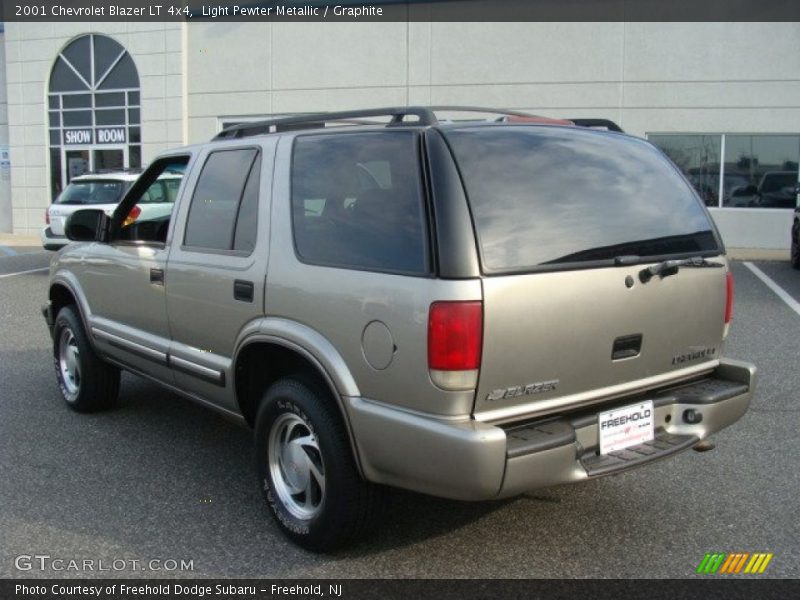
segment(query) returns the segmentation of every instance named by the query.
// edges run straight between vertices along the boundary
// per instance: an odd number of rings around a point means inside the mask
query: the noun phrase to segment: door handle
[[[252,281],[236,280],[235,279],[233,293],[235,301],[236,300],[247,302],[253,302],[254,292],[254,285]]]
[[[163,286],[164,284],[164,270],[159,268],[150,268],[150,283]]]

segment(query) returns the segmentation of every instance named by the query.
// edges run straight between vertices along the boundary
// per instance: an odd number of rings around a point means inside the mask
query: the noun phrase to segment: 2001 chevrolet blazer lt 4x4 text
[[[70,244],[52,260],[46,316],[53,336],[55,372],[66,403],[78,412],[102,409],[116,401],[122,368],[249,423],[255,430],[257,465],[266,500],[284,534],[306,548],[325,551],[352,540],[366,527],[380,484],[456,499],[475,500],[508,497],[534,488],[616,473],[686,449],[739,419],[746,412],[755,384],[755,367],[720,357],[732,313],[732,279],[718,233],[701,201],[675,167],[648,142],[620,133],[500,111],[499,120],[441,120],[433,109],[411,107],[279,119],[229,128],[208,143],[161,153],[133,185],[110,218],[101,210],[77,210],[66,223]],[[172,213],[148,218],[135,210],[145,191],[163,172],[184,173]],[[364,124],[382,115],[389,123]]]

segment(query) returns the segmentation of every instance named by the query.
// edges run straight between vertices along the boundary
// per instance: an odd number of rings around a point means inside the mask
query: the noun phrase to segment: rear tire
[[[791,243],[791,264],[794,269],[800,270],[800,221],[795,221],[792,228]]]
[[[260,405],[255,425],[256,459],[261,487],[270,510],[281,530],[289,539],[303,548],[316,552],[330,551],[356,541],[370,524],[376,507],[378,490],[360,477],[355,464],[347,432],[334,400],[323,386],[314,381],[301,377],[291,377],[277,381],[267,391]]]
[[[117,401],[120,378],[120,371],[97,356],[90,343],[74,306],[66,306],[59,311],[54,321],[53,336],[53,355],[57,381],[63,397],[69,407],[78,412],[93,412],[109,408]]]

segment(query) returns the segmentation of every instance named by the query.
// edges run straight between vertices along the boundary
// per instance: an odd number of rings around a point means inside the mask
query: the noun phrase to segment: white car
[[[87,174],[73,178],[69,184],[46,211],[46,225],[41,232],[42,245],[47,250],[57,250],[70,243],[64,232],[65,220],[77,210],[91,207],[104,210],[109,216],[113,213],[120,201],[139,176],[138,172],[117,171],[99,174]],[[170,215],[183,176],[182,172],[169,171],[163,174],[145,193],[142,200],[135,209],[136,213],[129,216],[130,221],[152,220]]]

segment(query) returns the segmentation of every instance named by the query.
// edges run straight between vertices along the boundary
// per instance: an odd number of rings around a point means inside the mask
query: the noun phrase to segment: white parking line
[[[17,272],[5,274],[0,275],[0,279],[8,278],[19,275],[48,271],[50,267],[43,267],[45,268],[34,269]]]
[[[742,263],[781,299],[796,313],[800,316],[800,303],[770,278],[756,266],[749,262]]]

